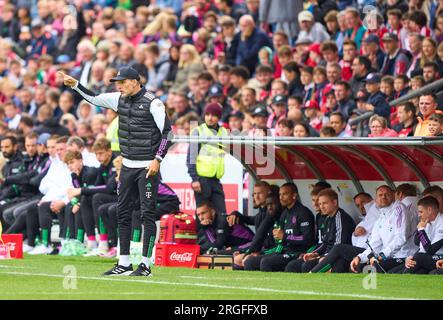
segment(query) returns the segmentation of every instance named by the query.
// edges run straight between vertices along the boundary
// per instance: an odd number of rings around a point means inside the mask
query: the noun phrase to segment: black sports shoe
[[[150,267],[147,267],[144,263],[140,263],[138,267],[135,271],[128,275],[131,276],[140,276],[151,277],[152,275],[152,273]]]
[[[103,273],[102,275],[107,276],[113,276],[126,275],[130,275],[133,271],[133,269],[132,264],[126,267],[121,265],[115,264],[113,268],[110,270]]]

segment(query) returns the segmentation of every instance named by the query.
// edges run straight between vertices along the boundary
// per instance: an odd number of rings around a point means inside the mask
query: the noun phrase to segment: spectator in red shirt
[[[342,69],[342,76],[343,80],[348,81],[352,78],[352,69],[351,69],[354,58],[358,55],[357,47],[356,43],[352,40],[345,40],[343,46],[343,58],[340,62],[340,65]]]
[[[321,130],[322,126],[323,123],[319,105],[318,104],[315,100],[311,100],[306,102],[304,110],[304,114],[308,121],[309,121],[309,125],[315,130],[318,132]]]
[[[396,137],[399,135],[393,130],[388,128],[387,125],[387,119],[378,115],[374,115],[369,119],[369,124],[371,132],[368,136],[369,137]]]
[[[273,34],[272,40],[275,52],[278,52],[281,47],[287,45],[289,45],[289,41],[288,37],[286,33],[282,31],[278,31]],[[274,55],[273,59],[274,69],[274,78],[278,78],[281,76],[282,72],[282,68],[285,64],[281,63],[281,62],[278,55]]]
[[[408,34],[407,30],[402,26],[401,20],[402,12],[398,9],[390,9],[392,10],[388,10],[387,14],[388,20],[388,32],[393,33],[397,35],[399,39],[399,44],[400,48],[405,48],[405,46]]]

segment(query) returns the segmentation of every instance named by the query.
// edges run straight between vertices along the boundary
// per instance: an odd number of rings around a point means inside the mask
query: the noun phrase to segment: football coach
[[[156,234],[155,213],[159,180],[160,163],[166,154],[172,139],[171,127],[163,102],[145,89],[140,83],[140,77],[137,71],[131,67],[122,67],[111,81],[115,83],[118,92],[106,93],[97,95],[80,84],[78,80],[59,71],[59,76],[63,77],[64,84],[80,94],[84,99],[93,105],[111,109],[119,114],[119,127],[118,134],[123,164],[118,187],[118,227],[120,246],[120,257],[117,264],[102,275],[152,276],[150,259],[152,255]],[[142,260],[135,272],[129,258],[130,250],[131,220],[134,198],[137,194],[139,198],[144,230]],[[171,133],[171,137],[167,136]]]

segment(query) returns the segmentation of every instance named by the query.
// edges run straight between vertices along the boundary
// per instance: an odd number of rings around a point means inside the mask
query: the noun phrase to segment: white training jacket
[[[401,202],[406,206],[409,220],[407,232],[407,238],[412,237],[416,230],[419,220],[417,202],[418,202],[418,198],[414,196],[409,196],[402,199]]]
[[[365,248],[366,250],[367,246],[366,242],[372,231],[373,227],[375,223],[378,219],[380,215],[379,209],[376,205],[375,201],[372,201],[364,205],[366,213],[361,222],[356,227],[361,227],[366,230],[366,234],[362,236],[356,236],[352,235],[352,245],[356,247]]]
[[[50,202],[56,200],[62,200],[66,205],[69,201],[67,194],[67,189],[73,187],[71,173],[67,165],[57,157],[50,160],[52,161],[48,172],[42,180],[39,187],[40,192],[44,195],[42,199],[43,202]]]
[[[379,218],[375,223],[371,234],[369,238],[369,243],[377,256],[382,253],[388,258],[393,258],[397,259],[406,257],[413,254],[418,248],[414,243],[413,237],[407,237],[407,231],[410,227],[409,224],[411,223],[407,209],[405,205],[399,201],[396,201],[389,206],[383,208],[379,208],[380,214]],[[358,255],[362,263],[366,263],[371,252],[369,246],[364,252]]]

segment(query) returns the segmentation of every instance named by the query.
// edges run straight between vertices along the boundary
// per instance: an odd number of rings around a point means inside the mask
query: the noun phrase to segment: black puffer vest
[[[121,154],[124,158],[131,160],[144,161],[154,159],[162,139],[162,134],[158,128],[150,111],[150,107],[151,103],[156,97],[152,94],[148,92],[143,88],[140,92],[133,96],[127,97],[120,97],[118,106],[119,120],[119,139]]]

